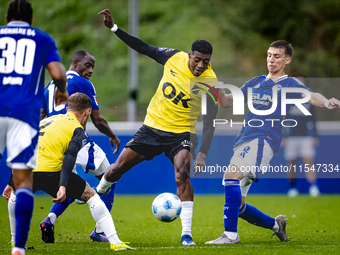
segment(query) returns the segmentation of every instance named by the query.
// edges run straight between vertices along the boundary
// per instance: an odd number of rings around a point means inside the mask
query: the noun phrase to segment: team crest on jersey
[[[282,87],[280,84],[275,84],[277,85],[274,85],[272,89],[275,90],[273,89],[277,89],[278,92]]]
[[[192,94],[197,95],[200,93],[201,89],[201,88],[196,85],[194,85],[194,86],[191,90]]]

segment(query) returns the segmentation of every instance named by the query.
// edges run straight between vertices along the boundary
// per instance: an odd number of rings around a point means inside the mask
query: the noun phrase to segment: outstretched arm
[[[102,133],[110,137],[110,142],[112,147],[114,147],[115,144],[116,146],[116,148],[113,154],[117,154],[119,150],[120,145],[120,141],[118,137],[114,134],[105,118],[101,115],[100,110],[92,110],[91,115],[91,117],[92,121],[97,129]]]
[[[203,116],[203,129],[201,143],[200,149],[196,159],[194,163],[194,167],[193,171],[194,171],[193,177],[194,177],[199,173],[203,171],[205,166],[206,166],[205,162],[206,156],[210,148],[211,142],[214,134],[215,128],[213,124],[213,122],[216,117],[218,109],[211,97],[207,97],[207,114]]]
[[[307,102],[315,106],[323,108],[324,107],[325,107],[331,110],[336,108],[340,108],[340,101],[334,97],[328,100],[328,99],[321,94],[319,93],[311,93],[311,99]],[[305,97],[307,96],[304,94],[302,94],[303,99]]]
[[[171,49],[161,50],[159,48],[146,43],[139,39],[139,38],[132,36],[124,31],[116,27],[115,34],[125,43],[130,47],[139,53],[142,54],[146,55],[163,65],[165,64],[168,59],[179,51]],[[112,16],[109,9],[106,9],[102,11],[97,14],[105,16],[104,17],[104,23],[109,29],[114,28],[115,24],[114,24]]]

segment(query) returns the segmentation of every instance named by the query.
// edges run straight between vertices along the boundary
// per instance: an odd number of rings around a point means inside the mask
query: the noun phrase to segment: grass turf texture
[[[279,214],[285,214],[289,220],[287,230],[291,239],[289,243],[280,242],[277,237],[270,238],[272,231],[251,225],[240,218],[239,223],[239,234],[241,238],[241,244],[233,245],[204,245],[205,242],[219,237],[223,231],[223,212],[224,196],[196,196],[193,221],[193,235],[196,246],[185,247],[180,244],[181,225],[180,218],[171,223],[164,223],[157,220],[151,212],[151,205],[155,196],[116,196],[112,213],[119,236],[122,240],[131,242],[131,246],[138,249],[134,251],[121,251],[125,253],[147,254],[227,254],[280,254],[335,254],[340,253],[340,223],[338,219],[339,214],[340,196],[323,196],[316,198],[305,196],[290,198],[283,196],[251,196],[247,198],[247,202],[257,207],[273,217]],[[105,243],[90,242],[89,236],[95,225],[89,210],[88,206],[73,203],[57,221],[55,232],[55,244],[46,244],[42,242],[39,227],[40,222],[46,217],[52,204],[50,197],[36,196],[34,209],[29,238],[26,247],[28,247],[26,254],[73,254],[110,254],[109,245]],[[0,202],[0,254],[10,254],[10,233],[7,208],[7,202],[1,197]]]

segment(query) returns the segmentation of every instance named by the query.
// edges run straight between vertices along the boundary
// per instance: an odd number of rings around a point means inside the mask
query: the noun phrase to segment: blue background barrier
[[[174,168],[170,160],[162,154],[150,161],[146,161],[136,166],[126,173],[117,184],[116,189],[116,194],[156,194],[164,192],[169,192],[176,193],[176,186],[174,178]],[[231,145],[236,135],[215,135],[206,162],[209,169],[228,166],[232,153]],[[274,173],[267,173],[261,176],[258,183],[253,183],[249,193],[258,194],[285,194],[289,188],[285,173],[281,170]],[[315,164],[327,164],[329,169],[329,164],[333,164],[334,168],[338,163],[340,166],[340,156],[338,146],[340,143],[340,135],[320,135]],[[191,178],[195,194],[219,194],[224,193],[224,189],[222,185],[222,172],[218,173],[203,173]],[[331,172],[328,168],[327,173],[323,173],[321,167],[318,174],[318,183],[321,193],[340,193],[340,170]],[[106,136],[96,134],[90,136],[106,153],[111,164],[117,159],[117,155],[113,155],[109,140]],[[1,193],[7,183],[12,171],[6,165],[4,157],[0,162],[0,187]],[[297,187],[301,193],[308,193],[308,185],[304,173],[297,169]],[[286,162],[283,156],[283,150],[281,147],[279,152],[274,155],[270,165],[280,167],[286,166]],[[78,173],[93,186],[98,185],[98,180],[90,174],[84,174],[82,169],[77,167]],[[131,134],[125,134],[121,135],[117,134],[121,140],[121,147],[120,152],[132,136]],[[302,165],[302,161],[297,164]]]

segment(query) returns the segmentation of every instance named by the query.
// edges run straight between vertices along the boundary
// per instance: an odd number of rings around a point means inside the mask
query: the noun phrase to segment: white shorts
[[[0,155],[3,154],[5,147],[7,148],[7,164],[10,168],[15,169],[36,169],[37,146],[38,136],[37,137],[38,131],[26,123],[17,119],[9,117],[0,117]]]
[[[284,156],[286,160],[295,160],[299,157],[304,158],[314,158],[315,156],[314,137],[310,136],[295,136],[293,137],[287,137],[285,142],[284,151]]]
[[[90,141],[79,151],[77,157],[76,161],[76,165],[77,165],[83,168],[85,173],[89,172],[95,176],[99,176],[104,173],[108,166],[110,165],[106,157],[106,155],[100,147],[92,141]]]
[[[274,155],[274,151],[268,143],[267,141],[262,138],[258,138],[250,141],[242,143],[233,148],[234,154],[230,161],[230,165],[234,165],[238,167],[242,171],[244,178],[240,182],[241,192],[243,197],[246,197],[252,182],[252,181],[257,175],[265,173],[270,161]]]

